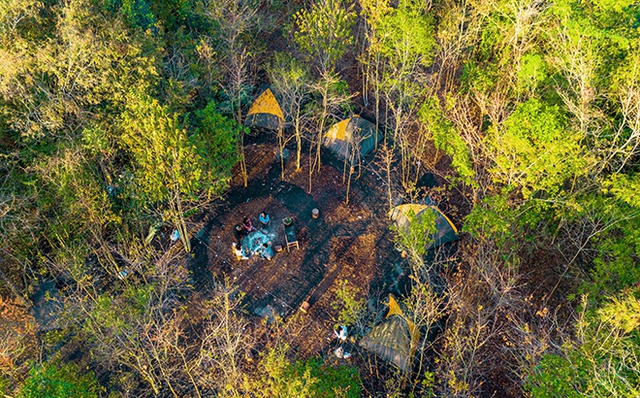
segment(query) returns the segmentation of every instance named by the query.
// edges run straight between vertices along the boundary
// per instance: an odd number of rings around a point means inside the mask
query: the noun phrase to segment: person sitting
[[[268,243],[264,243],[259,249],[259,253],[261,257],[270,260],[272,259],[274,254],[273,251]]]
[[[243,259],[241,260],[245,260],[249,258],[248,257],[244,255],[243,251],[240,245],[236,244],[236,242],[233,242],[232,245],[232,249],[238,260]]]
[[[259,219],[262,224],[263,228],[267,228],[269,226],[270,222],[270,217],[268,213],[263,212],[259,214]]]
[[[246,233],[250,233],[251,232],[256,231],[256,229],[252,224],[251,220],[248,216],[246,217],[245,217],[243,221],[242,226],[246,232]]]
[[[341,341],[346,341],[346,340],[348,336],[348,330],[346,326],[342,325],[341,325],[336,329],[334,331],[334,336],[340,340]]]

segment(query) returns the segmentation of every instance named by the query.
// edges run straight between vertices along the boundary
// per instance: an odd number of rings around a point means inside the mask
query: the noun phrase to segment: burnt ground
[[[293,153],[287,160],[284,179],[280,178],[280,162],[277,156],[277,147],[267,135],[244,147],[250,184],[245,188],[237,171],[229,193],[204,217],[204,225],[195,238],[192,268],[198,299],[206,300],[208,290],[218,281],[228,277],[244,294],[247,312],[256,319],[280,317],[286,320],[289,331],[288,343],[303,357],[317,354],[326,349],[339,312],[330,306],[336,299],[335,292],[340,281],[347,280],[349,286],[357,287],[361,298],[370,297],[374,290],[379,297],[389,292],[400,293],[397,280],[403,269],[401,256],[394,248],[387,215],[388,206],[383,185],[371,169],[366,169],[358,180],[352,182],[349,205],[345,204],[346,186],[342,181],[342,167],[333,160],[335,167],[324,162],[320,173],[314,175],[312,192],[308,194],[308,157],[303,154],[302,170],[296,173]],[[269,229],[278,235],[273,245],[285,245],[282,218],[292,217],[296,226],[300,249],[292,248],[291,253],[285,248],[271,260],[254,257],[248,260],[237,260],[231,250],[231,245],[234,240],[233,227],[241,222],[244,216],[250,216],[255,226],[259,226],[258,215],[263,211],[269,212],[272,219]],[[306,314],[298,310],[305,300],[312,304]],[[312,218],[312,208],[320,209],[320,218]]]

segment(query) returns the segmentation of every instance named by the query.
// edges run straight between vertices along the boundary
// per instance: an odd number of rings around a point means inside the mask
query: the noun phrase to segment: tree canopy
[[[640,4],[630,0],[439,0],[280,1],[268,0],[2,0],[0,10],[0,313],[7,314],[6,330],[0,327],[0,393],[15,397],[190,396],[276,396],[325,397],[385,396],[640,397]],[[248,187],[249,175],[245,154],[247,138],[277,154],[282,185],[304,170],[308,195],[314,195],[322,166],[339,168],[348,206],[352,185],[373,174],[385,193],[385,214],[398,204],[438,204],[460,227],[459,242],[432,248],[438,213],[409,214],[410,228],[384,227],[398,250],[398,262],[380,265],[380,277],[395,271],[408,287],[399,301],[422,335],[411,369],[403,375],[362,352],[340,362],[287,345],[287,324],[277,314],[264,326],[245,310],[246,301],[236,281],[217,278],[208,300],[199,300],[193,269],[223,254],[206,252],[215,213],[225,208],[225,194],[234,184]],[[388,292],[329,279],[336,275],[324,270],[322,288],[336,297],[331,307],[353,331],[351,344],[374,326]],[[331,125],[357,115],[371,122],[381,137],[368,157],[329,163],[321,141]],[[274,131],[244,128],[244,118],[252,100],[269,87],[280,103],[284,118]],[[39,290],[50,281],[56,287],[43,294],[56,309],[56,325],[41,326],[34,315]],[[285,173],[288,150],[295,151],[295,172]],[[331,246],[348,237],[326,238]],[[269,331],[257,339],[256,327]]]

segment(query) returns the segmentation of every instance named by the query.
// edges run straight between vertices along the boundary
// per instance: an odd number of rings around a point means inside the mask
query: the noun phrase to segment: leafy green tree
[[[310,10],[303,9],[292,17],[297,30],[293,33],[295,41],[310,58],[314,60],[321,74],[334,71],[337,62],[354,42],[352,30],[355,22],[355,14],[351,7],[345,8],[340,0],[323,0],[313,4]]]
[[[156,74],[152,45],[142,50],[141,42],[148,43],[154,40],[144,36],[132,37],[119,20],[98,15],[91,1],[74,0],[51,5],[49,18],[36,19],[34,15],[21,21],[34,34],[0,45],[5,47],[3,53],[10,63],[0,69],[4,81],[12,84],[0,84],[4,100],[7,104],[6,113],[9,127],[31,142],[57,140],[62,137],[73,138],[85,126],[95,119],[87,116],[92,110],[99,114],[98,121],[103,121],[105,114],[101,108],[116,103],[121,104],[125,93],[133,87],[150,86],[149,76]],[[113,118],[106,122],[113,124]]]
[[[331,307],[335,310],[339,311],[336,321],[342,325],[353,325],[360,319],[364,308],[364,300],[356,297],[360,295],[361,290],[356,286],[349,287],[348,280],[345,279],[339,282],[335,295],[337,300],[331,303]]]
[[[535,369],[526,387],[534,397],[582,397],[586,396],[597,397],[631,397],[640,394],[640,311],[640,302],[636,297],[637,291],[610,298],[600,309],[587,308],[587,298],[583,296],[582,309],[576,323],[576,341],[566,341],[557,353],[545,355],[540,363]]]
[[[31,370],[29,376],[25,381],[17,396],[20,398],[65,398],[69,397],[92,398],[96,398],[99,396],[100,388],[93,372],[89,371],[85,373],[80,371],[77,365],[70,363],[63,363],[58,360],[50,360],[41,365],[35,365]]]
[[[186,202],[198,202],[201,193],[209,198],[217,194],[226,187],[230,179],[230,170],[235,161],[235,138],[240,127],[215,112],[215,106],[211,105],[202,112],[202,125],[195,134],[189,135],[178,118],[178,114],[170,112],[168,108],[146,95],[131,95],[122,123],[124,131],[122,137],[122,146],[133,158],[133,171],[136,178],[131,194],[134,200],[143,206],[150,204],[158,208],[167,202],[168,218],[175,224],[186,250],[190,251],[189,237],[185,222]]]
[[[583,134],[588,147],[593,154],[597,163],[593,170],[594,176],[610,170],[621,170],[631,157],[638,154],[637,114],[638,110],[636,106],[638,95],[638,48],[640,37],[633,21],[638,9],[624,2],[593,1],[590,7],[579,7],[577,2],[563,0],[550,9],[551,21],[549,35],[550,46],[548,61],[562,78],[563,83],[556,89],[574,122],[575,129]]]
[[[419,104],[427,90],[425,68],[431,64],[436,46],[434,37],[433,20],[423,2],[409,0],[399,1],[395,8],[384,2],[375,12],[371,10],[373,5],[367,3],[366,14],[372,34],[370,38],[369,51],[372,57],[377,60],[376,69],[370,79],[375,91],[377,105],[381,92],[389,111],[392,120],[384,119],[392,129],[394,142],[400,150],[400,159],[402,183],[406,188],[410,188],[411,174],[425,147],[425,142],[411,135],[408,127],[419,108]]]
[[[144,0],[102,0],[101,2],[104,9],[114,12],[119,12],[130,26],[139,28],[143,30],[147,29],[155,25],[158,21],[151,9],[150,1]]]
[[[395,8],[387,8],[388,13],[375,21],[375,28],[378,34],[373,51],[379,51],[396,70],[401,76],[414,70],[415,65],[429,66],[432,61],[436,45],[433,33],[433,21],[423,2],[415,0],[401,0]]]
[[[18,1],[20,0],[8,0],[0,3],[0,42],[3,46],[10,44],[5,41],[18,39],[21,35],[23,26],[26,28],[30,19],[37,18],[38,11],[42,8],[43,4],[36,0]]]
[[[548,196],[555,196],[561,189],[566,180],[584,175],[588,165],[581,143],[581,134],[568,131],[566,120],[557,107],[545,105],[533,99],[518,106],[515,110],[500,127],[492,127],[487,134],[487,147],[491,152],[495,166],[490,168],[492,179],[503,186],[512,186],[521,191],[525,199],[530,199],[534,193],[541,192]]]
[[[640,252],[640,235],[638,231],[638,218],[640,214],[638,206],[630,206],[626,201],[633,202],[633,198],[636,194],[633,178],[621,178],[617,176],[608,186],[605,191],[610,195],[593,194],[581,198],[578,208],[567,218],[570,222],[578,224],[582,227],[591,225],[589,245],[597,249],[597,254],[593,260],[590,267],[587,271],[590,277],[582,283],[578,290],[598,299],[601,296],[609,296],[634,286],[640,279],[640,270],[637,266],[638,256]]]
[[[338,397],[351,398],[360,397],[362,389],[360,375],[357,368],[344,366],[332,367],[325,364],[318,358],[311,358],[305,361],[297,361],[291,364],[285,355],[289,348],[287,345],[269,350],[259,365],[264,376],[258,386],[262,387],[256,392],[262,397],[302,397],[307,398]]]
[[[426,100],[419,110],[418,116],[421,122],[425,124],[427,132],[437,148],[443,151],[452,158],[452,166],[459,175],[461,180],[468,185],[475,185],[475,172],[472,161],[471,149],[467,143],[461,136],[455,125],[444,116],[440,106],[440,101],[435,95]]]
[[[306,108],[309,113],[315,115],[312,119],[315,125],[315,130],[310,132],[310,147],[312,151],[315,145],[315,155],[309,157],[310,166],[309,169],[309,193],[312,189],[312,176],[314,172],[320,171],[321,165],[321,159],[322,137],[332,120],[341,120],[345,113],[344,109],[349,107],[349,103],[353,96],[349,94],[347,83],[341,79],[339,75],[333,72],[324,72],[320,79],[311,85],[312,92],[318,96],[317,102],[309,103]]]
[[[433,242],[433,235],[436,231],[436,220],[437,216],[434,211],[426,210],[416,215],[412,210],[405,214],[410,223],[407,229],[394,225],[390,226],[395,233],[395,242],[400,248],[408,253],[411,266],[416,273],[422,269],[425,264],[424,257],[427,251],[427,247]]]
[[[201,36],[201,54],[210,59],[215,57],[213,66],[211,61],[206,61],[208,70],[217,70],[221,77],[215,83],[222,88],[225,95],[225,101],[221,104],[240,126],[243,120],[243,110],[248,101],[257,75],[256,71],[257,59],[262,50],[256,38],[261,36],[264,26],[261,18],[259,1],[253,0],[226,0],[218,1],[204,2],[201,14],[211,23],[211,29]],[[244,130],[237,130],[237,148],[240,170],[245,188],[248,183],[248,177],[244,155]],[[205,90],[210,91],[210,87],[204,87]],[[217,51],[215,55],[210,52]]]
[[[67,315],[71,323],[71,328],[86,345],[89,353],[101,371],[113,373],[114,379],[123,381],[123,385],[116,384],[114,388],[121,391],[127,389],[139,390],[141,395],[151,394],[156,395],[166,391],[177,397],[185,395],[185,390],[198,397],[199,385],[192,377],[197,366],[193,361],[199,361],[198,351],[185,338],[186,314],[179,304],[184,294],[189,292],[190,287],[187,283],[188,271],[180,261],[183,256],[177,248],[161,253],[155,252],[152,247],[146,246],[139,250],[138,257],[134,259],[134,253],[123,253],[128,261],[129,272],[120,276],[121,281],[107,291],[96,291],[90,283],[79,283],[80,289],[65,299]]]

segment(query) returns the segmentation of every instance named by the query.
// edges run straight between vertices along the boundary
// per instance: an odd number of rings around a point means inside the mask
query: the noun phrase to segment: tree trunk
[[[297,149],[296,166],[296,171],[299,171],[301,168],[301,156],[302,142],[301,135],[302,133],[300,129],[300,107],[298,107],[296,116],[295,125],[295,132]]]
[[[278,137],[279,152],[280,156],[281,172],[281,179],[284,179],[285,173],[284,151],[285,144],[283,125],[282,127],[282,122],[279,122],[277,137]]]

